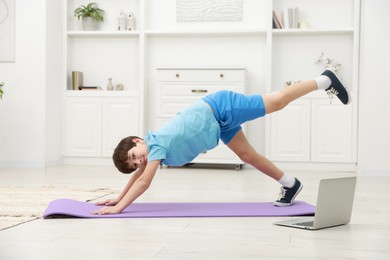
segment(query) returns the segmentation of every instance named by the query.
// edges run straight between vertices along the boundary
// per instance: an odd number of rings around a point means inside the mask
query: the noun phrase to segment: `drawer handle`
[[[209,91],[205,89],[194,89],[193,88],[192,93],[206,93]]]
[[[175,76],[177,77],[175,78],[179,78],[180,76],[181,75],[177,73]]]
[[[220,78],[224,78],[224,74],[221,73],[220,76]]]

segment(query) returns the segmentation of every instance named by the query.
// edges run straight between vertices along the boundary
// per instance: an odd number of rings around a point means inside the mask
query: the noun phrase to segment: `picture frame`
[[[15,62],[15,0],[0,0],[0,62]]]

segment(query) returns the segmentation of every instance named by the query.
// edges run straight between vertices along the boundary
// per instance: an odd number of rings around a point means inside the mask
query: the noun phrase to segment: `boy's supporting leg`
[[[227,145],[230,149],[238,155],[242,161],[251,165],[260,171],[279,182],[282,186],[280,195],[277,201],[273,202],[277,206],[290,206],[293,202],[296,197],[303,187],[299,180],[295,178],[291,177],[287,175],[274,164],[269,160],[265,157],[256,152],[256,151],[249,143],[241,129],[232,139]]]
[[[256,152],[256,151],[250,144],[241,129],[232,139],[227,145],[242,161],[251,165],[260,171],[272,178],[278,181],[284,176],[284,172],[281,170],[269,160],[265,157]]]

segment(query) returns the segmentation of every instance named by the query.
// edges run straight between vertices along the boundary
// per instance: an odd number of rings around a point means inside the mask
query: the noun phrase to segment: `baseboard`
[[[67,165],[82,165],[101,166],[112,166],[114,165],[112,159],[110,158],[89,157],[88,157],[63,157],[62,160],[62,164]]]
[[[43,168],[45,167],[45,163],[44,162],[32,161],[0,161],[0,168]]]
[[[390,169],[379,169],[362,170],[358,168],[357,171],[360,176],[378,176],[383,177],[381,176],[390,177]]]
[[[287,171],[330,171],[351,172],[356,172],[357,168],[357,167],[356,163],[324,163],[304,162],[272,162],[280,168]]]

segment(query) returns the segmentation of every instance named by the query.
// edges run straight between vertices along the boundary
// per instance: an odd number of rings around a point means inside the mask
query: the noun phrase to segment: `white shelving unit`
[[[65,99],[98,95],[104,98],[129,94],[138,99],[138,133],[128,133],[143,136],[147,130],[157,128],[153,100],[154,94],[149,92],[157,85],[157,67],[217,67],[226,66],[247,68],[247,92],[264,94],[279,90],[286,80],[295,81],[318,75],[322,70],[321,66],[313,62],[322,51],[343,63],[340,73],[343,79],[352,89],[352,98],[357,101],[358,85],[358,60],[360,0],[348,0],[344,1],[328,0],[311,1],[303,0],[245,0],[243,8],[243,20],[239,22],[189,22],[185,23],[176,21],[176,0],[96,0],[99,6],[106,11],[105,22],[98,31],[81,31],[81,23],[73,15],[73,10],[80,5],[90,2],[85,0],[63,0],[65,28],[64,35],[65,57],[63,85]],[[279,163],[288,163],[293,167],[303,165],[319,165],[311,153],[320,146],[311,139],[305,140],[308,144],[305,151],[309,156],[304,160],[297,161],[279,158],[277,153],[272,152],[276,145],[273,140],[281,140],[275,133],[282,135],[290,133],[275,129],[272,116],[267,118],[265,127],[259,123],[252,123],[247,131],[249,139],[259,151],[264,151],[269,158]],[[347,126],[351,131],[344,132],[349,136],[348,155],[344,161],[323,159],[320,163],[345,169],[352,169],[356,161],[356,134],[357,102],[352,102],[345,116],[351,124]],[[71,70],[79,70],[84,72],[84,84],[99,85],[104,88],[110,76],[115,83],[123,83],[126,87],[124,93],[104,91],[98,93],[77,91],[69,91]],[[299,6],[301,19],[309,25],[307,29],[272,29],[272,11]],[[121,11],[132,12],[136,20],[136,31],[125,32],[116,30],[117,17]],[[311,108],[300,113],[310,113],[309,119],[313,117],[313,111],[317,111],[316,100],[320,103],[327,99],[326,94],[314,93],[304,99]],[[313,125],[316,121],[310,119],[304,123],[310,126],[309,133],[316,129]],[[330,126],[338,122],[329,122]],[[319,134],[314,133],[310,138]]]
[[[338,61],[342,64],[339,74],[344,82],[350,89],[353,101],[348,107],[335,100],[331,104],[326,94],[318,92],[310,94],[291,104],[285,109],[268,117],[266,127],[266,154],[273,161],[281,165],[286,169],[323,169],[356,170],[357,132],[357,122],[359,47],[359,35],[360,1],[316,1],[315,5],[309,1],[294,0],[296,1],[275,0],[273,10],[281,10],[285,8],[298,6],[303,18],[313,27],[306,29],[273,29],[271,33],[271,40],[269,65],[272,69],[269,79],[268,93],[280,90],[285,81],[296,81],[308,79],[305,75],[315,75],[320,73],[325,67],[314,63],[315,59],[323,52]],[[305,59],[301,57],[311,57],[311,59]]]
[[[98,1],[98,6],[105,10],[105,21],[97,31],[84,31],[81,26],[81,22],[73,16],[73,10],[82,5],[86,5],[90,1],[78,0],[63,0],[64,20],[65,71],[63,80],[64,126],[63,158],[65,163],[102,163],[104,157],[108,162],[116,145],[123,137],[131,134],[136,135],[142,135],[144,124],[143,116],[144,110],[144,70],[140,67],[143,57],[142,53],[144,49],[139,30],[131,31],[116,31],[117,21],[116,17],[121,11],[132,12],[135,16],[140,17],[140,2],[124,0],[106,1]],[[84,86],[98,86],[103,90],[91,91],[79,91],[71,90],[71,71],[83,71]],[[113,78],[114,85],[120,83],[124,85],[124,91],[107,91],[106,86],[109,78]],[[140,24],[136,25],[140,29]]]

